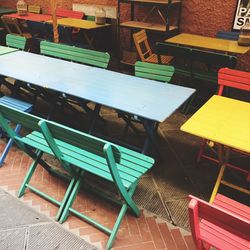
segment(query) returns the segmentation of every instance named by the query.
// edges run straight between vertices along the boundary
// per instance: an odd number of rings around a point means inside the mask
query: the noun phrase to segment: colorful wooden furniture
[[[7,14],[15,13],[17,11],[15,9],[11,9],[2,7],[0,7],[0,16]]]
[[[156,64],[152,63],[137,61],[135,64],[135,76],[139,77],[158,81],[165,82],[165,84],[169,84],[169,83],[173,75],[175,70],[173,66]],[[118,116],[122,117],[125,122],[126,122],[126,125],[123,131],[123,137],[124,139],[126,135],[129,127],[137,134],[138,134],[138,130],[136,128],[133,124],[133,122],[141,123],[140,119],[136,116],[129,114],[119,112]]]
[[[148,41],[146,31],[144,30],[142,30],[138,32],[133,34],[134,43],[137,51],[142,62],[157,63],[158,63],[158,59],[157,54],[153,53],[151,49]],[[167,64],[171,61],[173,57],[169,56],[161,56],[161,63],[163,64]]]
[[[64,44],[59,44],[51,42],[46,41],[42,41],[40,44],[40,50],[41,54],[46,55],[71,61],[85,64],[102,68],[107,68],[110,60],[110,55],[106,52],[102,52],[91,50],[81,48]]]
[[[218,31],[216,34],[216,38],[224,39],[229,40],[238,41],[239,36],[239,32],[235,32],[231,31],[232,32],[222,31]]]
[[[71,10],[68,9],[58,8],[56,10],[56,16],[59,17],[70,18],[79,19],[83,19],[84,15],[84,12]],[[49,11],[50,16],[51,15],[51,11]]]
[[[27,15],[21,16],[16,13],[4,15],[4,17],[13,18],[23,20],[28,20],[32,21],[41,22],[47,21],[52,19],[52,16],[47,14],[39,14],[28,12]]]
[[[147,137],[143,147],[142,152],[146,152],[150,143],[157,144],[155,137],[155,125],[163,121],[169,116],[194,93],[194,89],[152,81],[107,70],[53,58],[25,52],[18,51],[16,55],[11,57],[11,53],[0,56],[0,74],[8,76],[46,88],[90,101],[132,114],[137,115],[143,122]],[[54,73],[60,71],[60,75]],[[36,72],[36,74],[30,74],[30,72]],[[130,98],[124,98],[124,96],[130,96]]]
[[[14,108],[23,112],[25,112],[30,113],[32,110],[32,104],[22,101],[12,97],[4,96],[2,97],[0,97],[0,102],[1,106],[2,104],[12,108]],[[5,159],[13,143],[13,138],[12,140],[11,136],[1,154],[0,159],[0,168],[4,163]],[[21,128],[21,124],[17,121],[16,126],[14,130],[16,134],[18,134]],[[2,130],[2,127],[1,128]]]
[[[23,50],[25,50],[26,43],[27,41],[26,37],[16,35],[12,34],[7,34],[6,37],[6,45],[9,47],[15,48]]]
[[[74,62],[81,63],[97,67],[107,69],[110,59],[110,55],[108,53],[91,50],[76,47],[63,44],[59,44],[51,42],[45,41],[40,42],[40,53],[44,55],[50,56]],[[66,95],[65,93],[59,97],[58,101],[63,105],[67,105],[71,109],[75,110],[71,104],[74,103],[80,104],[81,107],[88,113],[94,112],[87,106],[87,102],[83,101],[82,99],[76,98],[72,96]],[[100,112],[101,106],[98,106],[98,113]]]
[[[218,79],[218,68],[224,67],[235,68],[237,60],[235,56],[228,55],[195,49],[187,47],[177,45],[169,43],[157,43],[157,54],[162,55],[167,55],[172,56],[178,60],[183,62],[182,64],[176,63],[172,63],[175,68],[175,73],[181,75],[189,77],[189,82],[193,83],[195,79],[207,81],[213,83],[217,83]],[[204,65],[204,69],[200,69],[200,64]],[[161,64],[161,59],[159,56],[159,61]]]
[[[196,112],[181,128],[181,130],[217,143],[220,145],[219,156],[219,160],[220,170],[210,200],[212,203],[221,184],[229,186],[245,193],[250,194],[250,191],[246,188],[241,187],[230,183],[223,179],[225,169],[228,165],[229,155],[231,149],[235,149],[250,154],[250,118],[249,114],[250,110],[250,103],[237,100],[221,96],[215,95]],[[247,174],[249,174],[249,166],[246,166],[246,170],[242,169]]]
[[[246,46],[239,46],[237,42],[237,41],[228,40],[216,38],[202,36],[200,35],[189,34],[185,33],[182,33],[169,39],[165,40],[165,42],[181,45],[190,46],[200,48],[215,50],[224,52],[225,53],[230,53],[243,54],[247,52],[250,48],[250,47]]]
[[[27,33],[28,32],[23,32],[16,18],[9,17],[6,15],[5,15],[1,17],[2,22],[7,32],[7,33],[12,34],[19,35],[24,37],[28,39],[30,39],[32,37],[31,34]]]
[[[148,79],[160,81],[168,83],[171,79],[175,71],[175,68],[172,66],[156,64],[144,62],[137,61],[135,64],[135,76],[136,76]]]
[[[153,166],[154,160],[149,157],[101,139],[70,128],[54,122],[50,122],[4,105],[0,105],[0,124],[19,148],[28,154],[33,160],[18,193],[19,197],[23,196],[27,188],[46,199],[50,201],[59,207],[56,218],[60,223],[64,222],[71,212],[106,233],[110,236],[105,249],[110,249],[118,231],[123,218],[129,207],[135,216],[140,216],[140,211],[132,198],[140,178],[144,174]],[[112,229],[102,225],[87,215],[75,210],[72,205],[76,197],[82,182],[84,183],[84,178],[87,173],[93,175],[114,185],[120,197],[117,201],[121,208],[114,225]],[[41,158],[44,153],[50,154],[58,159],[62,167],[69,174],[70,183],[61,202],[57,200],[30,184],[29,183],[33,175],[38,163],[50,172],[50,168]],[[18,135],[8,124],[8,120],[20,124],[31,131],[28,135],[24,136]],[[105,190],[98,187],[94,189],[102,194]],[[109,198],[113,197],[109,194]]]
[[[14,48],[10,48],[5,46],[1,46],[0,44],[0,55],[1,55],[13,52],[18,51],[18,49]]]
[[[57,20],[58,25],[60,25],[68,27],[77,28],[82,30],[84,38],[86,41],[90,49],[94,49],[93,43],[95,38],[96,32],[101,29],[106,28],[110,26],[110,24],[107,24],[99,25],[92,21],[78,19],[76,18],[61,18]],[[53,21],[47,21],[50,23]]]
[[[193,238],[198,250],[214,248],[217,249],[237,249],[246,250],[250,248],[250,208],[247,206],[219,194],[218,193],[213,204],[208,203],[191,195],[189,196],[190,200],[188,208],[190,225]]]

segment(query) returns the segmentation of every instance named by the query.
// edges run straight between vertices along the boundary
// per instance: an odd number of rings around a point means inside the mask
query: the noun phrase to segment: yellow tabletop
[[[211,140],[218,143],[237,149],[241,150],[245,152],[250,153],[250,103],[215,95],[196,112],[181,128],[181,130],[200,137]]]
[[[191,46],[195,47],[208,49],[221,51],[229,53],[234,53],[243,54],[247,52],[250,48],[250,46],[239,46],[237,42],[237,41],[228,40],[216,38],[208,37],[197,35],[190,34],[184,33],[182,33],[169,39],[165,40],[165,42],[173,43],[182,45]]]
[[[99,25],[92,21],[84,20],[73,18],[61,18],[57,20],[57,23],[60,25],[71,27],[83,29],[88,30],[96,29],[101,28],[108,26],[110,26],[110,24]],[[50,23],[53,21],[51,20],[47,21]]]

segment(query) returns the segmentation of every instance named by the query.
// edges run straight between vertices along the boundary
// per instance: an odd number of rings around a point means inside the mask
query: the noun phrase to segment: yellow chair
[[[150,47],[148,40],[147,35],[145,30],[142,30],[138,32],[133,34],[134,43],[140,58],[142,62],[159,63],[158,60],[157,54],[153,53]],[[174,58],[170,56],[161,55],[161,63],[164,64],[169,64],[169,62]]]

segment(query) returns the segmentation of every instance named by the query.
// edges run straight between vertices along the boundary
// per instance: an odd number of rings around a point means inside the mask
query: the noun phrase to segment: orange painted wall
[[[229,0],[225,1],[219,0],[183,0],[182,12],[181,21],[181,31],[191,33],[204,35],[209,36],[214,36],[218,30],[230,31],[232,26],[234,14],[235,9],[237,1],[235,0]],[[117,0],[61,0],[57,0],[58,6],[66,8],[71,8],[72,3],[82,3],[97,4],[112,5],[117,6]],[[245,70],[250,71],[250,51],[244,55],[239,57],[239,61],[238,68]],[[26,0],[28,4],[37,4],[41,6],[45,10],[49,8],[49,4],[50,0]],[[16,0],[2,0],[1,3],[2,6],[10,7],[14,8],[16,4]],[[125,19],[129,12],[125,8],[124,14],[121,18]]]

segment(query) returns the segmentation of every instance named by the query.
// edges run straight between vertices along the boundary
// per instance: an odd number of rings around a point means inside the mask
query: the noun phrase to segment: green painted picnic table
[[[13,52],[18,51],[18,49],[14,48],[12,48],[4,46],[0,46],[0,55],[2,55]]]

